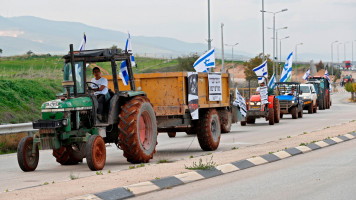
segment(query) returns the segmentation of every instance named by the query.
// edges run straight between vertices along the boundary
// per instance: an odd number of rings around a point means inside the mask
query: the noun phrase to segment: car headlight
[[[65,126],[69,125],[68,124],[68,120],[67,119],[63,119],[62,121],[62,125]]]

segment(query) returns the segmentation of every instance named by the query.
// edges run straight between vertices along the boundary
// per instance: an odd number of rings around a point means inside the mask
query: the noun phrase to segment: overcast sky
[[[74,0],[10,0],[0,0],[0,15],[7,17],[20,16],[34,16],[57,21],[75,21],[98,27],[116,30],[125,32],[129,31],[132,35],[155,36],[164,36],[195,43],[205,43],[208,35],[207,20],[207,0],[103,0],[99,1],[89,0],[84,1]],[[282,59],[286,58],[287,54],[294,50],[296,44],[302,42],[303,46],[298,46],[298,60],[308,60],[303,54],[320,54],[331,61],[331,43],[336,40],[346,43],[346,59],[351,61],[351,41],[354,41],[354,60],[356,60],[356,0],[265,0],[265,10],[273,12],[287,8],[288,11],[276,15],[276,28],[288,26],[288,30],[281,30],[277,33],[279,38],[290,36],[290,38],[282,41]],[[224,22],[224,43],[232,44],[238,42],[237,50],[247,52],[256,55],[262,51],[262,19],[260,11],[262,6],[262,0],[211,0],[211,36],[214,47],[221,48],[221,37],[220,24]],[[265,13],[265,52],[272,55],[272,31],[266,27],[273,27],[273,15]],[[344,60],[344,44],[339,44],[340,61]],[[337,44],[334,44],[334,61],[337,61]],[[314,56],[314,60],[319,60],[318,56]],[[225,51],[231,51],[231,47]]]

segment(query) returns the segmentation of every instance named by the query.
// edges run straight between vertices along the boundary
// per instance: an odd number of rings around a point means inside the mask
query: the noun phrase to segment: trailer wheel
[[[246,126],[247,122],[246,121],[242,121],[240,122],[241,126]]]
[[[312,114],[313,112],[313,101],[308,107],[308,114]]]
[[[291,108],[291,114],[293,119],[297,119],[298,117],[297,107],[295,106]]]
[[[273,104],[274,112],[274,121],[275,123],[279,123],[280,119],[280,108],[279,99],[275,98],[274,101],[274,106]]]
[[[220,140],[221,132],[220,126],[221,128],[218,112],[214,109],[209,109],[208,111],[204,113],[202,119],[201,118],[200,128],[197,135],[200,146],[202,150],[207,151],[215,150],[218,148]]]
[[[39,149],[37,144],[36,147],[35,152],[36,153],[32,154],[33,146],[33,138],[31,137],[25,136],[27,137],[22,138],[18,145],[17,150],[17,155],[18,163],[20,167],[24,172],[33,171],[37,168],[38,163],[39,159]]]
[[[221,133],[229,133],[231,129],[232,123],[232,116],[231,112],[230,112],[227,110],[221,110],[219,111],[219,115],[221,122]]]
[[[172,138],[176,137],[176,132],[167,132],[169,137]]]
[[[85,157],[80,150],[76,150],[71,146],[62,146],[61,148],[57,149],[53,149],[52,155],[56,158],[56,161],[62,165],[74,165],[80,163],[78,162],[82,162],[83,158]]]
[[[303,118],[303,109],[299,112],[298,113],[298,118]]]
[[[101,170],[104,168],[106,160],[106,148],[105,143],[102,137],[98,135],[91,135],[89,138],[86,148],[86,158],[88,167],[93,171]]]
[[[155,113],[151,104],[147,97],[140,96],[136,96],[122,106],[122,110],[119,116],[120,121],[118,126],[120,131],[119,138],[122,150],[124,151],[124,155],[127,159],[128,162],[135,163],[147,163],[153,156],[157,142],[157,125],[156,120]]]
[[[275,116],[274,118],[274,108],[269,108],[268,111],[268,115],[269,125],[274,125],[275,121],[274,120]]]

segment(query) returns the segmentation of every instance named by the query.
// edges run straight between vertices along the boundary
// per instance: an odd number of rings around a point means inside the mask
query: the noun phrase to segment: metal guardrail
[[[0,125],[0,135],[5,134],[19,133],[24,132],[30,132],[39,130],[37,129],[33,129],[32,122],[28,122],[30,123],[11,124],[5,125]]]

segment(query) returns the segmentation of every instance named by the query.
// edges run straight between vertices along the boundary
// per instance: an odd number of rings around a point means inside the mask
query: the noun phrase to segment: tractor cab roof
[[[114,60],[115,61],[121,61],[129,59],[132,54],[131,53],[123,52],[118,51],[118,49],[94,49],[92,50],[74,51],[74,61],[81,61],[85,60],[87,62],[105,62],[112,61],[113,58]],[[70,62],[71,55],[70,52],[68,54],[63,56],[62,58],[65,59],[66,63]]]
[[[277,82],[274,84],[283,85],[300,85],[300,83],[298,82]]]

